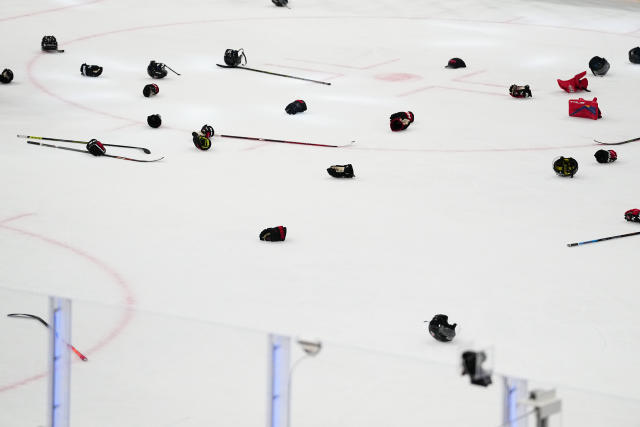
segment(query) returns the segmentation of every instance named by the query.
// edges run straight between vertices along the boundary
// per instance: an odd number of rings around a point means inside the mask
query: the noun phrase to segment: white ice
[[[496,427],[500,422],[500,383],[486,389],[471,388],[457,370],[459,352],[466,347],[492,349],[496,373],[524,378],[564,391],[563,426],[640,426],[638,236],[568,249],[566,244],[640,230],[622,218],[626,210],[638,207],[639,142],[615,147],[620,160],[607,166],[595,163],[593,138],[620,140],[639,136],[640,66],[629,63],[626,52],[640,44],[640,4],[636,1],[412,0],[290,0],[291,9],[277,8],[268,0],[95,1],[3,0],[0,6],[0,69],[12,68],[15,81],[0,88],[0,427],[45,425],[46,379],[33,379],[46,369],[46,330],[26,321],[3,317],[12,311],[47,314],[46,295],[61,295],[74,300],[74,345],[88,349],[90,363],[74,364],[73,422],[86,426],[249,426],[267,422],[267,332],[321,339],[326,346],[316,359],[301,364],[294,380],[294,426],[478,425]],[[149,147],[152,156],[106,147],[109,154],[166,158],[158,163],[142,164],[29,145],[16,133]],[[218,133],[341,145],[356,140],[349,148],[327,148],[215,138],[211,151],[197,151],[189,135],[208,122]],[[566,94],[555,83],[584,70],[593,55],[604,56],[612,65],[606,77],[588,76],[591,93]],[[226,48],[245,48],[250,67],[331,82],[331,86],[219,67]],[[443,312],[460,325],[453,345],[439,344],[428,335],[423,321]],[[598,98],[604,118],[596,121],[568,117],[568,98]],[[551,160],[560,155],[576,157],[580,169],[573,180],[555,176]],[[416,121],[405,132],[391,133],[387,116],[406,109],[415,112]],[[183,75],[154,81],[145,73],[150,59],[165,63]],[[278,225],[289,228],[286,243],[270,244],[257,240],[261,229]],[[336,180],[324,171],[329,165],[353,163],[356,179]],[[39,50],[42,35],[55,35],[64,53],[47,55]],[[510,84],[530,84],[533,99],[514,99],[507,94]],[[290,117],[283,108],[294,99],[305,99],[309,111]],[[105,73],[97,79],[81,76],[81,63],[102,65]],[[144,99],[141,88],[153,81],[161,87],[158,96]],[[451,57],[464,58],[468,68],[454,70],[443,68]],[[162,128],[147,127],[146,116],[161,113]]]

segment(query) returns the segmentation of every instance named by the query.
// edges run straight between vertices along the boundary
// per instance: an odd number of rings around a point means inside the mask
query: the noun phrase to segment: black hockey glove
[[[628,221],[636,222],[640,222],[640,209],[632,209],[625,212],[625,219]]]
[[[334,165],[327,168],[327,172],[333,177],[338,178],[352,178],[355,176],[354,173],[353,168],[351,164],[345,165]]]
[[[42,50],[46,51],[57,50],[58,48],[58,44],[56,39],[55,36],[44,36],[42,39],[41,46]]]
[[[146,98],[147,97],[153,96],[159,93],[159,87],[155,84],[147,84],[143,89],[143,94]]]
[[[152,60],[149,64],[147,68],[147,71],[150,77],[154,78],[159,79],[166,77],[168,73],[165,64],[161,63],[157,63],[156,61]]]
[[[281,7],[287,6],[288,2],[288,0],[272,0],[272,1],[276,6]]]
[[[598,163],[609,163],[613,162],[618,159],[617,158],[617,153],[613,150],[607,150],[599,149],[594,155]]]
[[[195,146],[200,150],[205,151],[211,148],[211,143],[210,139],[206,136],[205,135],[194,132],[192,132],[192,139]]]
[[[242,48],[238,50],[230,49],[226,49],[224,56],[224,61],[227,66],[232,67],[236,67],[240,65],[246,65],[247,59],[245,54]]]
[[[262,231],[259,236],[260,240],[265,241],[273,241],[271,242],[280,241],[284,241],[286,237],[287,228],[283,226],[276,226],[278,227],[267,228]]]
[[[147,117],[147,122],[149,126],[153,128],[157,128],[160,127],[161,123],[161,116],[158,114],[154,114]]]
[[[90,153],[95,156],[101,156],[105,154],[106,150],[103,144],[99,141],[95,139],[91,139],[89,143],[88,143],[86,147],[89,152]]]
[[[103,67],[101,67],[97,65],[88,65],[85,63],[83,63],[80,69],[82,75],[92,77],[97,77],[101,75],[103,71]]]
[[[414,120],[414,114],[410,111],[406,112],[401,112],[395,113],[390,116],[390,127],[392,131],[398,131],[406,129]]]
[[[519,86],[514,84],[509,87],[509,92],[511,96],[517,98],[521,98],[532,97],[532,94],[529,85]]]
[[[8,84],[12,81],[14,76],[12,71],[9,69],[4,69],[2,73],[0,75],[0,82],[4,84]]]
[[[212,126],[205,124],[201,129],[201,134],[202,134],[208,138],[211,138],[213,135],[214,137],[214,130]]]
[[[302,100],[296,100],[289,104],[285,107],[285,111],[290,115],[303,112],[307,110],[307,108],[306,103]]]

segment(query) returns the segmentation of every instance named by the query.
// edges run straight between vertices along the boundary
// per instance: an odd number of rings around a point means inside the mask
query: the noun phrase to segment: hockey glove
[[[58,44],[56,39],[55,36],[44,36],[42,39],[41,43],[41,47],[43,51],[57,50],[58,48]]]
[[[150,77],[154,78],[159,79],[166,77],[168,73],[165,64],[161,63],[157,63],[156,61],[152,60],[149,64],[147,68],[147,71]]]
[[[273,241],[271,242],[280,241],[284,241],[286,237],[287,228],[283,226],[274,227],[265,229],[261,232],[259,236],[260,240],[265,241]]]
[[[0,75],[0,82],[4,84],[8,84],[12,81],[14,76],[12,71],[9,69],[4,69],[2,73]]]
[[[354,173],[353,168],[351,164],[345,165],[334,165],[327,168],[327,172],[333,177],[338,178],[352,178],[355,176]]]
[[[149,126],[153,128],[157,128],[160,127],[161,123],[161,116],[158,114],[154,114],[147,117],[147,122]]]
[[[625,219],[628,221],[636,222],[640,222],[640,209],[632,209],[625,212]]]
[[[613,150],[607,150],[599,149],[594,155],[598,163],[609,163],[613,162],[618,159],[617,158],[617,153]]]
[[[236,67],[240,65],[246,65],[247,59],[245,54],[242,48],[238,50],[230,49],[226,49],[224,56],[224,61],[227,66],[232,67]]]
[[[201,134],[205,135],[208,138],[210,138],[214,136],[214,130],[212,126],[205,124],[201,129]]]
[[[286,6],[288,2],[288,0],[272,0],[272,1],[276,6],[281,7]]]
[[[82,75],[92,77],[97,77],[101,75],[103,71],[103,67],[101,67],[97,65],[88,65],[84,62],[81,66],[80,70]]]
[[[155,84],[147,84],[143,89],[143,94],[146,98],[147,97],[153,96],[159,93],[159,87]]]
[[[529,85],[519,86],[514,84],[509,87],[509,92],[511,96],[517,98],[521,98],[532,97],[532,94]]]
[[[89,152],[90,153],[95,156],[101,156],[105,154],[106,150],[103,144],[99,141],[95,139],[91,139],[89,143],[88,143],[86,147]]]
[[[286,113],[291,115],[303,112],[307,110],[307,107],[305,101],[301,100],[295,100],[286,106],[285,109]]]
[[[406,129],[414,120],[414,114],[410,111],[406,112],[399,112],[395,113],[390,116],[390,127],[392,131],[398,131]]]
[[[205,151],[211,148],[211,142],[209,138],[208,138],[204,135],[194,132],[193,131],[192,136],[193,142],[196,147],[197,148],[203,151]]]
[[[572,79],[562,81],[564,80],[557,79],[559,86],[565,91],[569,93],[573,93],[582,90],[589,92],[591,92],[587,89],[588,85],[588,80],[585,76],[586,74],[586,70],[574,76]]]

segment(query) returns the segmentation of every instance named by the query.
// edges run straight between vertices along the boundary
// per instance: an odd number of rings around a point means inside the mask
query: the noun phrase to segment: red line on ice
[[[113,329],[95,345],[86,352],[87,355],[96,352],[101,349],[118,336],[124,329],[132,319],[134,314],[131,309],[135,302],[132,290],[128,284],[120,274],[114,269],[99,259],[84,251],[68,244],[45,236],[37,233],[6,225],[6,223],[19,218],[31,215],[33,213],[28,213],[19,215],[0,221],[0,227],[9,230],[31,237],[35,238],[52,245],[66,250],[92,263],[104,271],[121,289],[124,295],[124,300],[125,304],[124,311],[120,319]],[[0,392],[11,390],[44,377],[48,374],[45,372],[6,385],[0,386]]]

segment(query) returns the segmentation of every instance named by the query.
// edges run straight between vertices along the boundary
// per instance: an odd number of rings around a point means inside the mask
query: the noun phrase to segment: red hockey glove
[[[625,218],[627,221],[640,222],[640,209],[632,209],[625,212]]]

